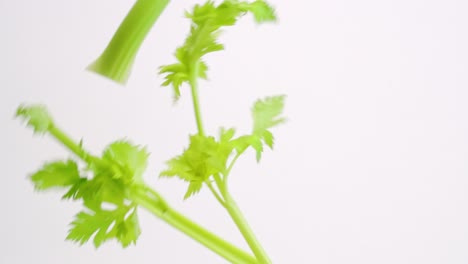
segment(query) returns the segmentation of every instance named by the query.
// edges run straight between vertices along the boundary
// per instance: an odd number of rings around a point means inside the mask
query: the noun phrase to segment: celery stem
[[[137,0],[137,1],[127,15],[121,24],[106,48],[99,58],[94,62],[88,66],[88,70],[109,78],[121,84],[125,84],[130,74],[133,62],[140,47],[146,36],[169,2],[169,0]]]
[[[222,194],[224,194],[225,203],[225,207],[231,217],[241,233],[252,251],[260,264],[271,264],[271,261],[268,256],[266,252],[263,248],[260,243],[255,236],[253,232],[236,203],[227,191]]]
[[[148,198],[137,193],[132,198],[135,202],[152,213],[159,218],[180,231],[232,263],[239,264],[256,264],[258,263],[254,257],[219,237],[192,221],[180,213],[167,206],[160,208]]]
[[[198,73],[198,62],[193,63],[193,64],[189,82],[190,83],[192,98],[194,110],[197,126],[198,132],[200,135],[204,135],[204,131],[203,124],[202,122],[200,109],[198,95],[198,85],[197,81]]]
[[[54,125],[50,127],[49,127],[48,131],[52,136],[80,158],[86,162],[89,163],[103,164],[103,161],[97,157],[96,157],[92,155],[86,151],[78,144],[74,141],[64,132],[60,129]]]
[[[234,200],[229,193],[227,187],[227,176],[226,174],[223,182],[219,174],[215,174],[214,178],[222,196],[224,202],[220,202],[226,209],[241,233],[260,264],[270,264],[271,262],[266,252],[256,238],[252,230]],[[191,88],[193,104],[197,126],[199,135],[204,135],[204,133],[199,105],[197,86],[198,68],[198,60],[192,64],[189,80],[189,83]],[[229,174],[234,164],[240,155],[239,153],[233,160],[228,169],[227,175]],[[216,197],[216,193],[212,190],[211,190]],[[221,200],[217,197],[218,201]]]

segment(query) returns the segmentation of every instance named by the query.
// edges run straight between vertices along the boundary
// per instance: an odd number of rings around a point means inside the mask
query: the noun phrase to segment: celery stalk
[[[133,62],[140,47],[146,36],[154,24],[169,2],[169,0],[138,0],[134,5],[121,24],[108,45],[104,51],[96,61],[89,65],[87,69],[91,71],[111,79],[121,84],[125,84],[130,74]]]

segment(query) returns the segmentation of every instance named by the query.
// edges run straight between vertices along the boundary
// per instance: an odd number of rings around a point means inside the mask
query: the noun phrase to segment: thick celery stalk
[[[169,2],[169,0],[138,0],[136,2],[121,24],[106,48],[99,58],[94,62],[88,66],[88,70],[109,78],[121,84],[125,84],[130,74],[134,59],[144,39],[152,27]]]

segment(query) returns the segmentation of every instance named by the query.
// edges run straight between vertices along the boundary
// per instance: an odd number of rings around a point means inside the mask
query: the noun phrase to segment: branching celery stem
[[[222,183],[218,185],[221,193],[225,201],[224,206],[233,220],[259,262],[263,264],[270,264],[271,261],[268,255],[255,236],[252,230],[247,221],[243,215],[237,204],[230,194],[228,187],[228,177],[234,165],[239,157],[240,157],[241,153],[237,153],[229,166],[227,171],[223,178]]]
[[[222,180],[219,175],[214,175],[216,184],[222,196],[224,202],[218,197],[218,193],[212,188],[210,188],[211,191],[223,207],[225,207],[231,217],[241,233],[257,259],[258,262],[262,264],[270,264],[271,262],[266,252],[256,238],[252,230],[248,224],[239,208],[230,194],[227,187],[227,182]],[[204,135],[204,131],[201,116],[199,104],[197,79],[198,75],[198,61],[196,61],[191,64],[191,69],[189,79],[189,83],[191,88],[193,104],[198,131],[199,135]],[[229,167],[229,171],[232,169],[233,163]],[[236,156],[233,161],[234,162],[237,160],[238,156]],[[225,181],[227,178],[226,174]]]
[[[232,263],[253,264],[259,263],[254,257],[226,241],[197,224],[170,207],[164,199],[158,193],[148,186],[143,184],[138,184],[131,188],[128,195],[131,200],[149,211],[162,220],[185,234]],[[48,132],[56,139],[85,162],[98,164],[104,166],[108,165],[101,159],[92,155],[85,150],[65,133],[54,125],[52,125],[48,128]]]
[[[190,237],[216,253],[232,263],[238,264],[254,264],[258,263],[255,258],[229,243],[205,229],[168,206],[162,211],[155,205],[156,203],[144,195],[138,194],[133,198],[135,202],[155,215],[167,223]]]
[[[99,58],[88,67],[89,70],[109,78],[119,83],[124,84],[127,80],[130,74],[132,65],[138,51],[143,41],[150,30],[169,2],[169,0],[137,0],[121,24],[106,48]]]
[[[215,197],[222,206],[225,207],[225,202],[224,200],[218,192],[214,187],[210,180],[208,178],[205,182]]]

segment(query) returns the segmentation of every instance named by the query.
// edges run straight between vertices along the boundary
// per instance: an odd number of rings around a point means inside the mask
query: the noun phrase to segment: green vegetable
[[[169,0],[137,0],[136,2],[114,35],[107,47],[98,59],[87,67],[89,70],[109,78],[119,83],[125,84],[131,72],[131,68],[134,60],[139,49],[146,36],[169,2]]]
[[[234,200],[230,194],[228,188],[228,177],[236,161],[249,145],[257,151],[257,160],[259,160],[263,147],[263,143],[273,148],[273,136],[268,129],[284,121],[284,118],[278,117],[282,113],[284,96],[276,96],[257,101],[252,110],[254,119],[254,128],[252,134],[234,138],[235,130],[231,128],[227,130],[221,129],[220,135],[218,141],[211,137],[202,135],[201,133],[191,136],[189,148],[181,155],[167,162],[169,168],[161,173],[161,176],[165,176],[170,177],[175,176],[189,183],[188,189],[184,197],[187,198],[199,191],[205,183],[219,202],[227,211],[239,229],[254,253],[260,263],[270,263],[268,256],[255,237]],[[215,182],[214,186],[211,182]]]
[[[38,171],[30,176],[37,190],[48,190],[54,188],[64,189],[65,193],[62,198],[83,202],[84,210],[77,214],[67,238],[82,244],[92,239],[96,248],[109,239],[117,239],[124,248],[135,243],[140,233],[137,215],[137,208],[141,207],[149,211],[162,220],[233,263],[258,263],[253,257],[202,227],[171,208],[159,193],[155,191],[144,183],[141,176],[144,171],[148,154],[145,149],[124,141],[116,141],[108,146],[101,157],[94,156],[85,150],[82,145],[75,142],[59,128],[55,124],[44,106],[32,105],[18,108],[17,117],[22,118],[35,132],[43,134],[49,134],[65,146],[77,156],[78,160],[58,161],[46,164]],[[92,177],[83,177],[90,173]],[[108,210],[109,205],[114,208]],[[83,164],[80,170],[79,163]]]
[[[59,161],[50,163],[46,163],[43,168],[31,176],[31,178],[37,190],[44,190],[52,188],[59,188],[63,187],[72,186],[81,180],[77,165],[72,159],[67,161]]]
[[[186,17],[191,19],[192,23],[189,35],[184,44],[176,50],[175,55],[178,62],[173,64],[160,67],[160,73],[166,74],[163,86],[173,86],[176,101],[180,96],[180,86],[184,83],[190,84],[191,88],[196,87],[196,78],[207,78],[207,66],[201,57],[209,53],[219,51],[224,49],[223,45],[217,42],[217,37],[220,35],[222,27],[234,25],[240,17],[249,12],[253,14],[255,19],[258,23],[273,21],[276,19],[274,11],[266,2],[259,0],[251,3],[233,0],[229,1],[225,1],[221,4],[216,6],[211,0],[202,5],[196,5],[192,13],[186,13]]]
[[[228,187],[228,179],[237,160],[250,146],[256,153],[256,158],[259,162],[265,147],[273,149],[274,139],[271,129],[286,120],[282,115],[285,95],[267,97],[257,101],[252,108],[253,127],[251,133],[245,135],[237,136],[234,128],[221,128],[218,136],[205,134],[198,97],[198,79],[207,77],[208,68],[203,57],[208,54],[225,48],[217,39],[223,27],[234,25],[244,14],[251,13],[257,23],[275,21],[276,17],[273,8],[263,0],[257,0],[252,3],[234,0],[226,0],[217,5],[212,1],[194,7],[191,12],[186,12],[186,17],[192,21],[190,32],[183,45],[176,50],[175,55],[177,62],[160,68],[160,73],[165,75],[163,86],[172,86],[176,100],[182,95],[181,87],[186,85],[190,88],[198,132],[189,136],[189,147],[179,155],[167,161],[166,168],[160,173],[160,177],[178,178],[188,183],[184,199],[193,196],[206,186],[232,219],[252,251],[253,256],[236,247],[195,223],[170,207],[163,197],[144,182],[143,175],[146,169],[149,153],[145,147],[139,146],[125,140],[117,140],[108,145],[100,156],[95,156],[84,149],[82,142],[77,143],[73,140],[57,126],[43,105],[20,106],[15,114],[21,118],[38,134],[48,134],[57,140],[75,154],[76,159],[62,160],[47,163],[30,177],[37,190],[60,189],[64,191],[63,199],[78,201],[83,204],[83,209],[74,218],[67,239],[82,244],[92,240],[96,248],[111,239],[118,240],[123,247],[135,244],[141,232],[138,219],[138,210],[143,207],[157,217],[205,246],[232,263],[251,263],[270,264],[271,260],[252,231],[231,194]],[[134,55],[149,28],[166,5],[167,1],[149,1],[139,0],[127,17],[128,23],[143,26],[142,30],[135,33],[138,37],[133,38],[117,33],[113,40],[118,50],[127,45],[131,47],[123,60],[108,60],[101,57],[99,64],[101,69],[119,69],[110,75],[117,73],[117,80],[126,80],[129,58]],[[144,6],[155,9],[152,17],[137,15]],[[120,30],[127,32],[131,27],[121,26]]]
[[[225,47],[216,41],[222,27],[234,25],[239,18],[248,12],[252,13],[257,22],[275,21],[275,11],[264,1],[258,0],[252,3],[231,0],[216,6],[211,0],[204,4],[195,6],[193,12],[185,14],[192,22],[190,33],[184,44],[175,51],[177,63],[161,67],[160,73],[166,74],[163,86],[173,86],[176,101],[181,95],[180,86],[186,82],[191,88],[195,117],[199,133],[190,137],[190,147],[181,155],[168,161],[169,168],[161,173],[161,176],[176,176],[190,184],[184,198],[188,198],[199,191],[205,183],[216,198],[227,211],[239,229],[257,259],[261,263],[270,263],[271,261],[248,225],[241,212],[228,190],[227,181],[230,171],[238,158],[248,146],[252,146],[257,152],[257,160],[260,160],[264,141],[269,147],[273,147],[273,136],[268,129],[281,122],[285,119],[278,117],[283,108],[284,97],[282,96],[268,98],[263,101],[258,101],[253,108],[254,126],[252,135],[246,135],[232,140],[234,129],[222,131],[219,142],[209,136],[205,136],[198,100],[197,88],[197,78],[206,78],[207,67],[202,58],[209,53],[221,50]],[[229,165],[228,160],[231,155],[235,156]]]

